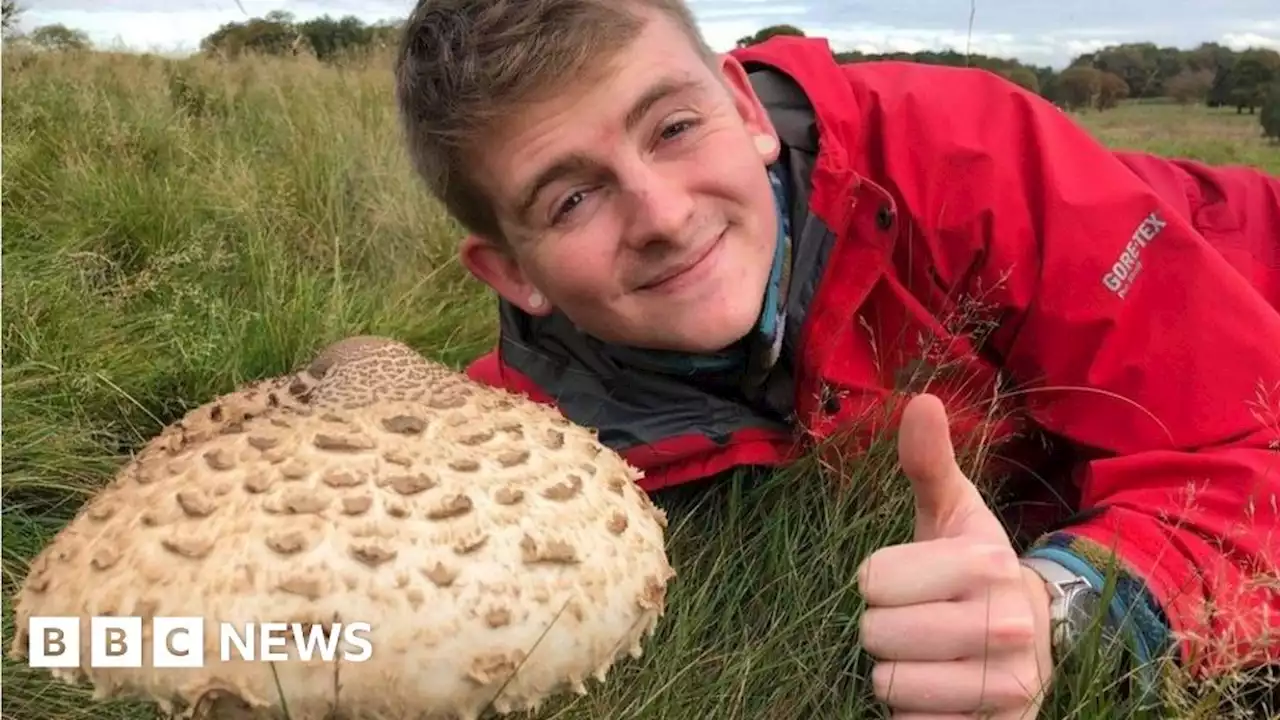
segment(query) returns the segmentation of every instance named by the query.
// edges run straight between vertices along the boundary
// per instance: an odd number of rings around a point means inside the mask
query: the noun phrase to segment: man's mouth
[[[725,234],[723,230],[719,235],[698,252],[691,260],[664,271],[659,276],[637,288],[644,291],[661,290],[674,284],[694,270],[700,267],[719,246],[723,241]]]

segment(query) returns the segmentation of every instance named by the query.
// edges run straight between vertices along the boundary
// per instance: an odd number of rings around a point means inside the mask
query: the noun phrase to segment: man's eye
[[[552,219],[553,224],[559,223],[584,198],[584,194],[581,190],[572,194],[562,203],[557,208]]]
[[[695,125],[695,121],[691,120],[682,120],[670,124],[664,127],[662,133],[663,139],[670,139],[690,129]]]

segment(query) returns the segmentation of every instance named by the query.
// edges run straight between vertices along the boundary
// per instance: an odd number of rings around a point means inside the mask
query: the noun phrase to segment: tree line
[[[1271,84],[1280,81],[1280,52],[1260,47],[1237,51],[1217,43],[1205,42],[1190,50],[1147,42],[1120,43],[1074,57],[1064,70],[1024,63],[1016,59],[947,51],[870,54],[858,52],[835,53],[840,62],[859,62],[888,59],[956,66],[978,67],[1000,74],[1068,109],[1107,109],[1127,98],[1143,99],[1166,98],[1182,104],[1202,103],[1212,107],[1234,107],[1239,112],[1253,113],[1262,105]],[[777,35],[804,36],[804,31],[792,25],[772,25],[737,41],[739,48],[755,44]]]
[[[1267,129],[1274,111],[1267,108],[1268,97],[1280,102],[1280,52],[1260,47],[1237,51],[1217,43],[1205,42],[1190,50],[1138,41],[1118,44],[1076,56],[1062,71],[1006,58],[946,50],[909,53],[836,52],[835,57],[843,64],[887,59],[956,66],[979,67],[998,74],[1068,110],[1109,109],[1125,99],[1166,98],[1181,104],[1205,104],[1211,107],[1233,107],[1238,113],[1263,111],[1263,124],[1268,135],[1280,138],[1280,128]],[[326,62],[339,62],[395,45],[403,20],[368,24],[354,16],[335,18],[328,15],[300,22],[291,13],[277,11],[241,22],[228,22],[201,40],[200,54],[230,60],[248,53],[275,55],[309,55]],[[36,28],[25,39],[36,46],[64,50],[91,47],[85,33],[56,24]],[[781,35],[802,36],[806,33],[791,24],[771,25],[736,41],[741,48]],[[19,9],[13,0],[3,0],[5,33],[10,34]]]
[[[306,54],[327,62],[337,62],[385,48],[396,42],[404,21],[388,21],[369,24],[354,16],[337,18],[327,15],[305,21],[297,21],[291,12],[274,11],[261,17],[254,17],[242,22],[227,22],[201,40],[198,54],[224,59],[235,59],[245,54],[292,55]],[[94,48],[86,32],[60,24],[43,25],[26,34],[19,34],[16,29],[17,18],[23,10],[14,0],[1,0],[3,4],[3,24],[6,40],[22,42],[37,48],[58,51],[88,50]]]

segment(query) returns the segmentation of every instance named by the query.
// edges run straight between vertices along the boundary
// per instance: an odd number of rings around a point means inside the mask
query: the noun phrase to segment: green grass
[[[1180,106],[1170,103],[1129,103],[1110,111],[1078,113],[1077,119],[1107,145],[1119,149],[1142,150],[1165,156],[1194,158],[1212,164],[1238,164],[1259,167],[1272,174],[1280,174],[1280,147],[1264,139],[1257,115],[1241,114],[1230,108],[1211,109],[1204,106]]]
[[[4,647],[13,641],[11,595],[26,573],[26,562],[143,441],[194,406],[245,381],[289,371],[326,343],[351,334],[389,334],[456,368],[490,346],[495,336],[494,302],[453,260],[459,231],[420,190],[400,149],[386,64],[333,70],[303,61],[253,60],[230,66],[118,56],[28,56],[7,52],[4,57],[3,486]],[[640,661],[629,661],[587,697],[561,700],[546,716],[560,718],[882,718],[865,681],[871,663],[856,642],[861,601],[853,590],[854,569],[872,549],[909,538],[910,505],[888,444],[874,450],[849,478],[833,479],[812,463],[774,477],[740,478],[657,497],[671,515],[671,557],[680,575],[671,589],[669,613]],[[1280,158],[1258,137],[1256,119],[1200,109],[1131,106],[1082,120],[1109,143],[1222,161],[1253,162],[1280,173]],[[4,717],[16,720],[129,719],[155,718],[150,706],[122,701],[92,702],[87,690],[52,684],[46,673],[4,660]],[[1082,719],[1127,716],[1114,673],[1101,662],[1063,680],[1044,716]]]

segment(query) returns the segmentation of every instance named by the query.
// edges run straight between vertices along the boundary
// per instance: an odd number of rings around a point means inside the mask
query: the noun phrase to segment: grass
[[[362,332],[395,336],[456,368],[489,347],[495,339],[494,302],[453,260],[459,231],[420,190],[400,149],[385,65],[333,69],[302,60],[252,60],[225,66],[101,54],[83,57],[4,54],[3,487],[4,647],[13,641],[10,596],[26,573],[26,562],[143,441],[190,408],[245,381],[289,371],[324,343]],[[837,483],[815,461],[772,477],[741,477],[656,498],[671,514],[671,556],[680,574],[669,595],[670,611],[642,660],[626,663],[589,696],[558,701],[547,718],[882,718],[868,691],[869,660],[857,645],[860,600],[853,590],[854,569],[872,549],[910,537],[910,503],[886,442]],[[1194,108],[1132,106],[1081,119],[1108,143],[1211,160],[1254,163],[1280,173],[1280,158],[1262,142],[1255,118]],[[4,716],[16,720],[139,720],[156,717],[149,706],[125,701],[92,701],[87,690],[52,684],[45,673],[5,659]],[[1103,660],[1072,675],[1056,691],[1044,716],[1082,719],[1129,716],[1114,671]]]
[[[1210,109],[1204,106],[1180,106],[1170,103],[1130,103],[1110,111],[1081,113],[1076,117],[1104,143],[1113,148],[1141,150],[1165,156],[1194,158],[1211,164],[1238,164],[1259,167],[1272,174],[1280,174],[1280,148],[1264,139],[1257,115],[1238,114],[1231,108]]]

